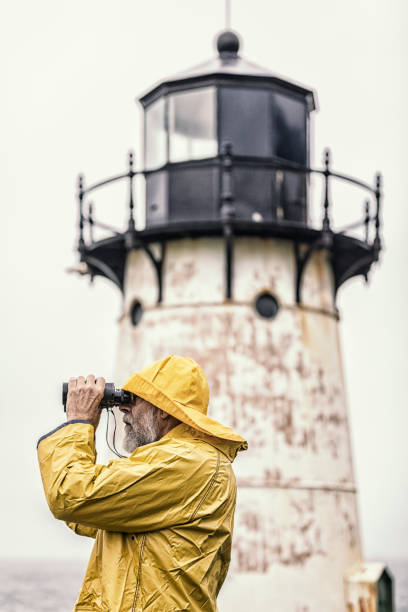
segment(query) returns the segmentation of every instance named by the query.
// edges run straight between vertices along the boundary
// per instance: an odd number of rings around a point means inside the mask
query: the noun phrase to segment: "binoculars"
[[[121,389],[117,389],[114,383],[106,383],[103,397],[100,403],[100,408],[109,408],[122,405],[131,403],[132,399],[132,394],[129,392]],[[62,386],[62,402],[64,407],[64,411],[66,411],[66,404],[68,392],[68,383],[64,382]]]

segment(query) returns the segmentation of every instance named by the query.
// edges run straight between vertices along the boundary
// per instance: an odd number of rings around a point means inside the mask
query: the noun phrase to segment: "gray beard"
[[[155,411],[152,411],[146,414],[143,419],[139,419],[136,430],[131,423],[130,427],[126,427],[125,432],[125,437],[123,442],[123,446],[126,452],[132,453],[137,448],[154,442],[159,439],[159,434],[157,426],[156,415]]]

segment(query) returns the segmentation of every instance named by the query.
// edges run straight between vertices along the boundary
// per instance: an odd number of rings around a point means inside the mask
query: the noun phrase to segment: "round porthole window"
[[[130,311],[130,318],[133,326],[137,326],[139,323],[142,317],[143,313],[143,307],[140,301],[136,300],[135,300],[132,305]]]
[[[271,294],[267,292],[264,292],[258,296],[255,302],[255,308],[258,314],[264,318],[274,318],[277,314],[279,310],[279,304],[276,298]]]

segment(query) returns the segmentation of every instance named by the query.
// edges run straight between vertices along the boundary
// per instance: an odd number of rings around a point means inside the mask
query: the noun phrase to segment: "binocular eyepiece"
[[[103,397],[100,403],[100,408],[109,408],[122,405],[131,403],[132,399],[132,394],[129,392],[121,389],[117,389],[114,383],[106,383]],[[64,407],[64,411],[66,411],[66,404],[68,392],[68,383],[64,382],[62,386],[62,402]]]

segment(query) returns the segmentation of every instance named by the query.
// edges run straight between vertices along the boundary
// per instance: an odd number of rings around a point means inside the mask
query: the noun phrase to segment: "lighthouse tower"
[[[119,323],[117,383],[150,362],[172,353],[193,357],[202,365],[210,381],[210,415],[246,436],[250,448],[234,464],[239,488],[230,574],[219,596],[220,611],[335,612],[392,610],[392,581],[384,565],[363,563],[338,324],[337,291],[351,277],[368,274],[381,249],[380,228],[381,177],[377,176],[373,186],[331,170],[330,152],[326,150],[322,169],[310,168],[310,116],[315,109],[314,91],[285,79],[241,58],[239,36],[228,30],[218,35],[216,58],[161,82],[139,98],[144,110],[144,170],[135,170],[131,153],[127,172],[88,187],[80,176],[79,191],[79,249],[84,272],[109,278],[123,292],[123,311]],[[88,204],[98,188],[116,181],[129,182],[128,227],[95,240],[95,205]],[[347,182],[367,195],[347,227],[338,228],[334,219],[342,203],[331,201],[330,188],[333,182]],[[320,179],[322,195],[318,221],[312,223],[310,184]],[[144,229],[140,227],[134,194],[136,181],[144,181]]]

